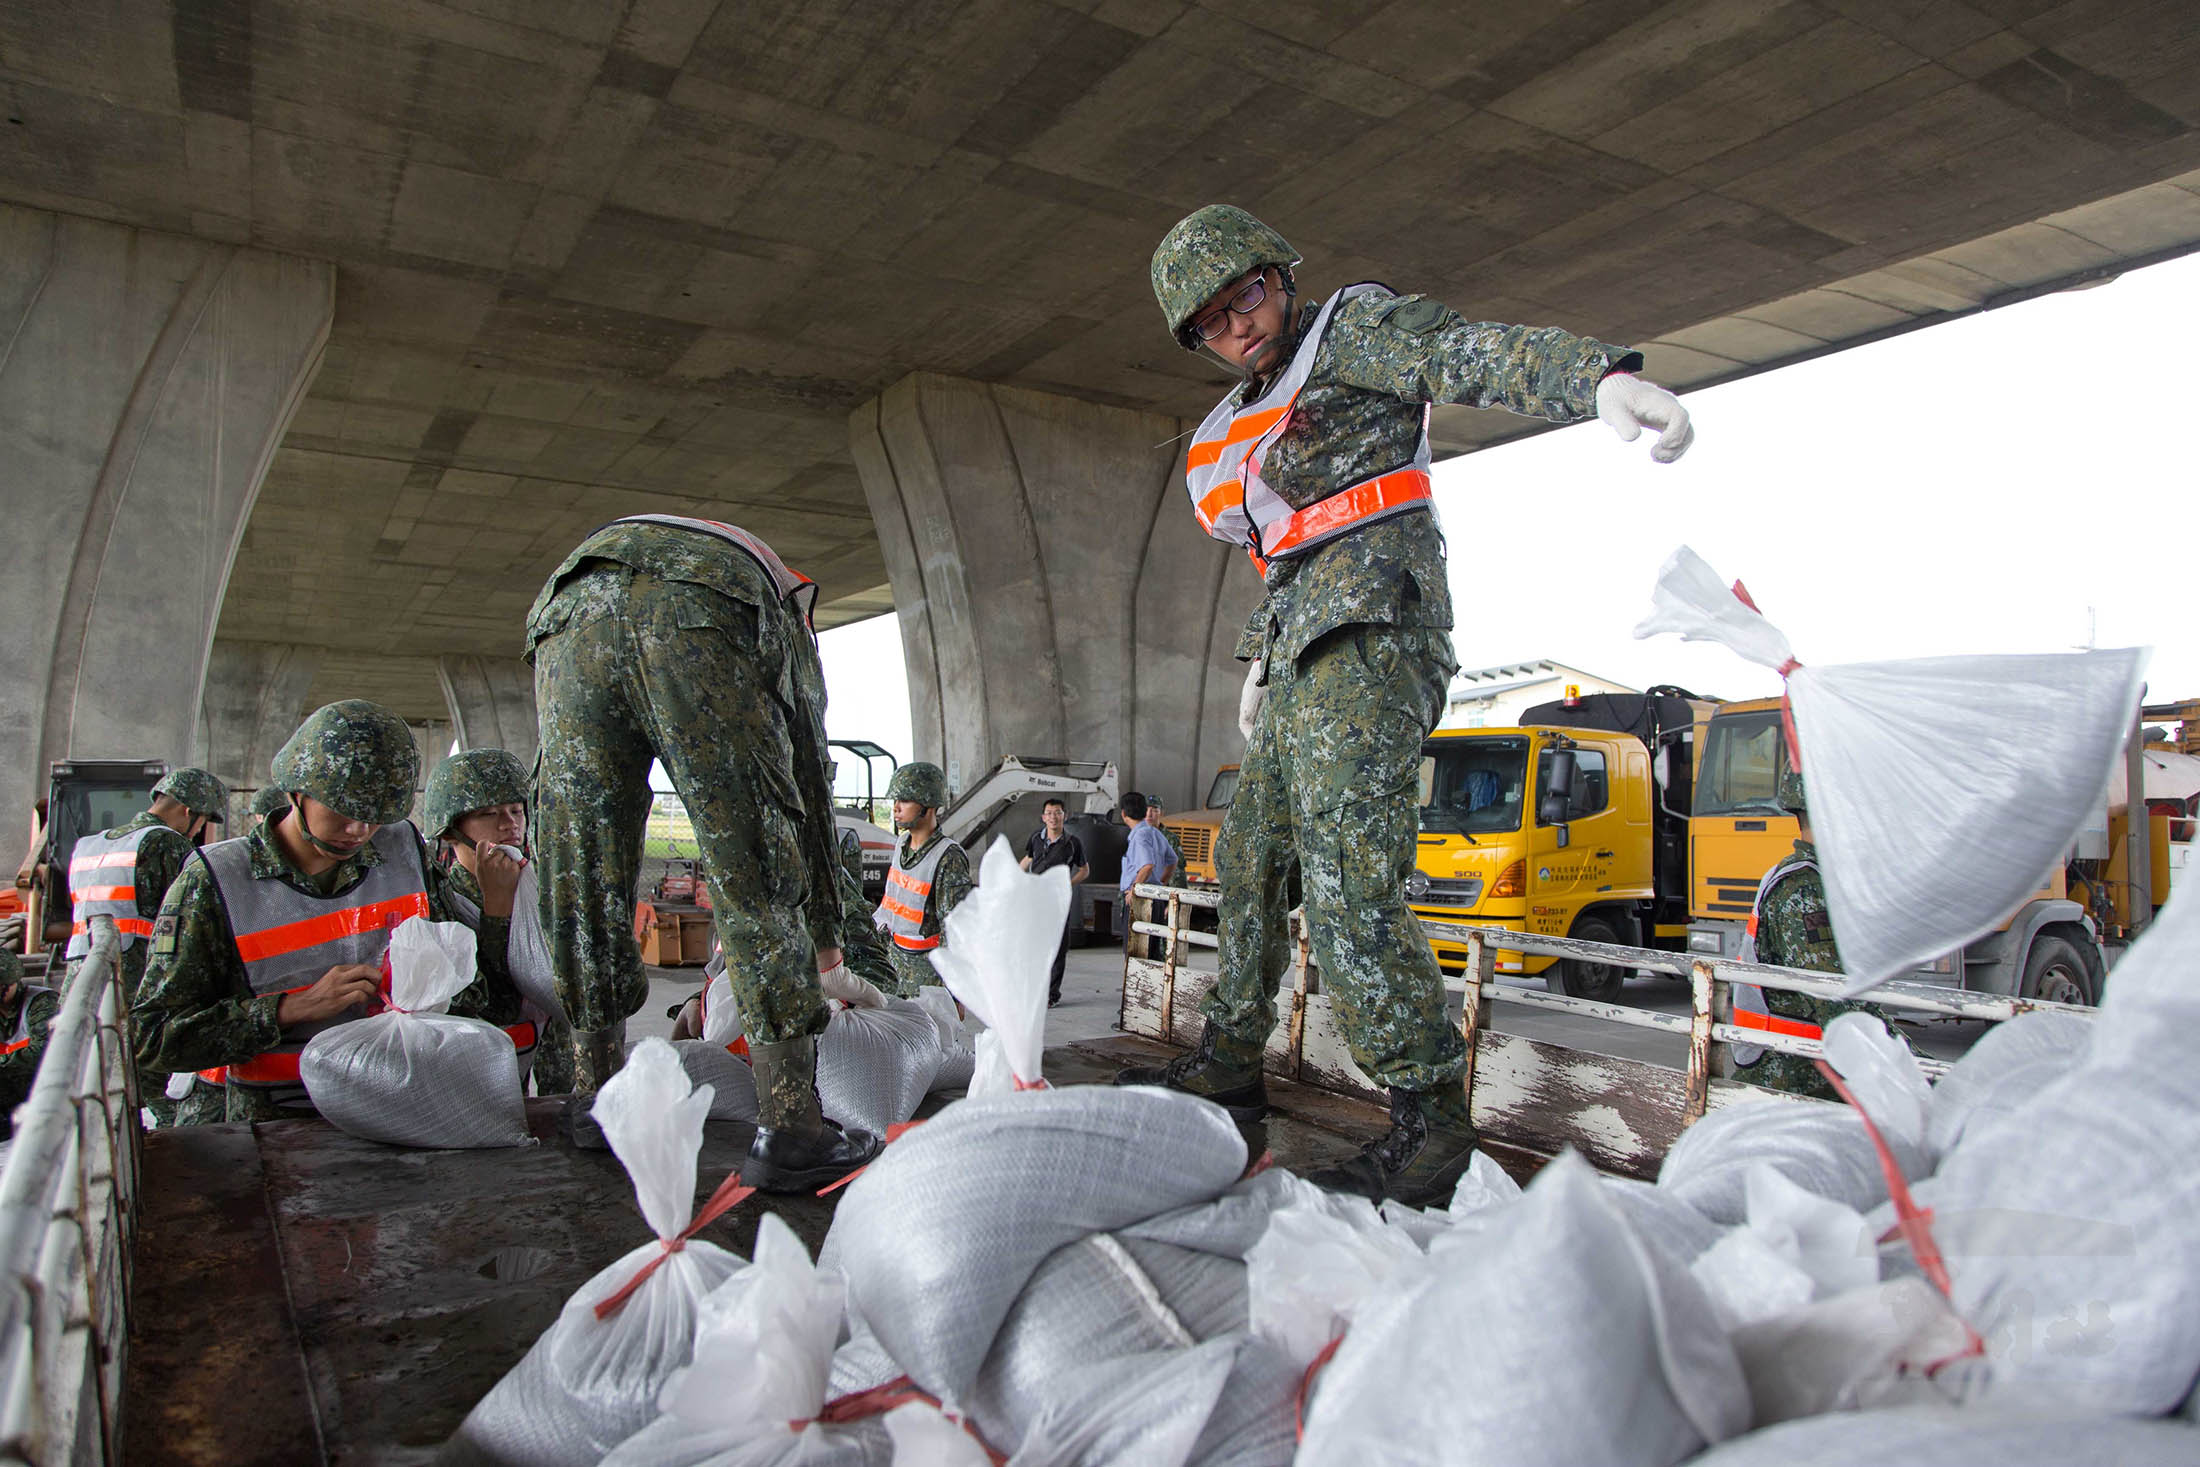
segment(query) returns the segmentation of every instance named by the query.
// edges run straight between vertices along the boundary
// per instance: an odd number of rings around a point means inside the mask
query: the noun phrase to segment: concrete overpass
[[[1311,291],[1376,277],[1493,318],[1554,322],[1647,348],[1654,375],[1696,386],[2189,249],[2200,240],[2200,22],[2187,0],[1630,0],[1338,3],[1327,0],[757,0],[5,0],[0,23],[0,410],[13,555],[0,591],[0,810],[23,808],[40,762],[66,753],[195,756],[249,786],[303,709],[351,693],[385,700],[422,725],[424,742],[533,743],[519,621],[546,571],[591,527],[643,508],[704,513],[746,523],[825,584],[823,624],[899,611],[920,752],[973,771],[1004,750],[1118,758],[1127,782],[1184,802],[1237,747],[1230,640],[1258,591],[1244,563],[1199,537],[1174,486],[1179,436],[1224,381],[1164,338],[1144,280],[1149,249],[1174,218],[1213,198],[1253,207],[1306,251]],[[1519,420],[1444,409],[1436,433],[1448,453],[1532,429]]]

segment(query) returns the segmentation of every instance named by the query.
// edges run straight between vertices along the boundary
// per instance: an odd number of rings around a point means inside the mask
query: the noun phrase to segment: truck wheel
[[[1628,969],[1616,964],[1591,962],[1564,958],[1548,971],[1546,982],[1550,990],[1583,999],[1602,1002],[1616,1002],[1621,998]],[[1622,940],[1609,919],[1592,913],[1578,919],[1569,935],[1575,940],[1616,945]]]
[[[2068,1004],[2093,1005],[2097,1000],[2092,972],[2080,950],[2066,938],[2043,935],[2035,940],[2027,956],[2020,992],[2023,997]]]

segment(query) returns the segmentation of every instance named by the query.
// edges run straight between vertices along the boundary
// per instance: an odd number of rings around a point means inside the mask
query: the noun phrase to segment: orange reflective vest
[[[813,614],[818,590],[813,580],[788,568],[766,542],[741,528],[725,522],[685,516],[649,513],[623,517],[612,524],[636,523],[660,524],[708,535],[733,545],[754,559],[772,581],[781,599],[793,605],[805,624],[814,627]]]
[[[123,947],[150,937],[151,923],[139,913],[135,880],[138,852],[141,842],[156,826],[147,825],[112,836],[100,832],[82,837],[74,846],[68,869],[68,885],[74,910],[66,957],[73,960],[87,956],[90,946],[90,920],[97,915],[107,915],[115,920]]]
[[[1734,1004],[1733,1022],[1736,1026],[1814,1040],[1822,1038],[1822,1027],[1807,1021],[1795,1020],[1771,1013],[1760,985],[1736,983],[1731,987]],[[1738,955],[1741,962],[1759,962],[1758,937],[1765,897],[1781,881],[1797,873],[1817,871],[1816,863],[1791,855],[1776,863],[1760,881]],[[1752,1066],[1767,1052],[1762,1046],[1732,1045],[1732,1056],[1736,1066]]]
[[[902,950],[916,952],[937,948],[943,940],[938,934],[926,935],[922,930],[938,864],[949,848],[961,849],[958,843],[937,834],[914,864],[904,868],[899,853],[887,869],[885,890],[873,921]]]
[[[1307,382],[1333,314],[1342,302],[1369,293],[1391,294],[1380,284],[1364,283],[1343,289],[1324,303],[1287,367],[1260,396],[1237,407],[1226,397],[1196,430],[1186,456],[1186,479],[1196,517],[1211,537],[1244,547],[1264,575],[1269,561],[1305,554],[1343,535],[1378,520],[1425,508],[1431,498],[1431,455],[1425,407],[1416,456],[1410,463],[1347,487],[1303,508],[1295,508],[1263,480],[1262,469],[1267,453],[1289,425],[1297,397]]]

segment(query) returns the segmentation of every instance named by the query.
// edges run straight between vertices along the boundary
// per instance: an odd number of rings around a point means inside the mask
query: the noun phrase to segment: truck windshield
[[[1788,762],[1777,708],[1717,715],[1709,722],[1693,813],[1698,816],[1744,813],[1784,814],[1776,800],[1778,779]]]
[[[1231,804],[1241,771],[1235,767],[1222,769],[1217,772],[1207,797],[1206,807],[1210,809],[1225,809]]]
[[[1434,833],[1480,834],[1516,831],[1521,827],[1528,740],[1514,737],[1480,737],[1432,740],[1424,746],[1420,775],[1421,829]]]

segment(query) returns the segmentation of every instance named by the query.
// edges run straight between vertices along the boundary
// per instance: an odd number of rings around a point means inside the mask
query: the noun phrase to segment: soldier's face
[[[1283,333],[1286,296],[1274,271],[1259,269],[1247,273],[1220,289],[1192,318],[1195,327],[1203,330],[1219,321],[1222,329],[1204,343],[1232,366],[1254,371],[1266,370],[1272,363]],[[1255,280],[1264,285],[1260,303],[1245,313],[1231,307]]]
[[[524,803],[516,802],[470,812],[457,822],[457,833],[469,843],[477,845],[484,841],[517,847],[523,845],[527,828],[527,811]]]
[[[902,829],[914,828],[926,813],[927,807],[916,800],[899,799],[892,801],[892,816],[897,828]]]
[[[354,853],[368,841],[380,827],[376,824],[354,820],[308,796],[300,795],[298,799],[299,814],[306,829],[324,845],[346,855]]]

